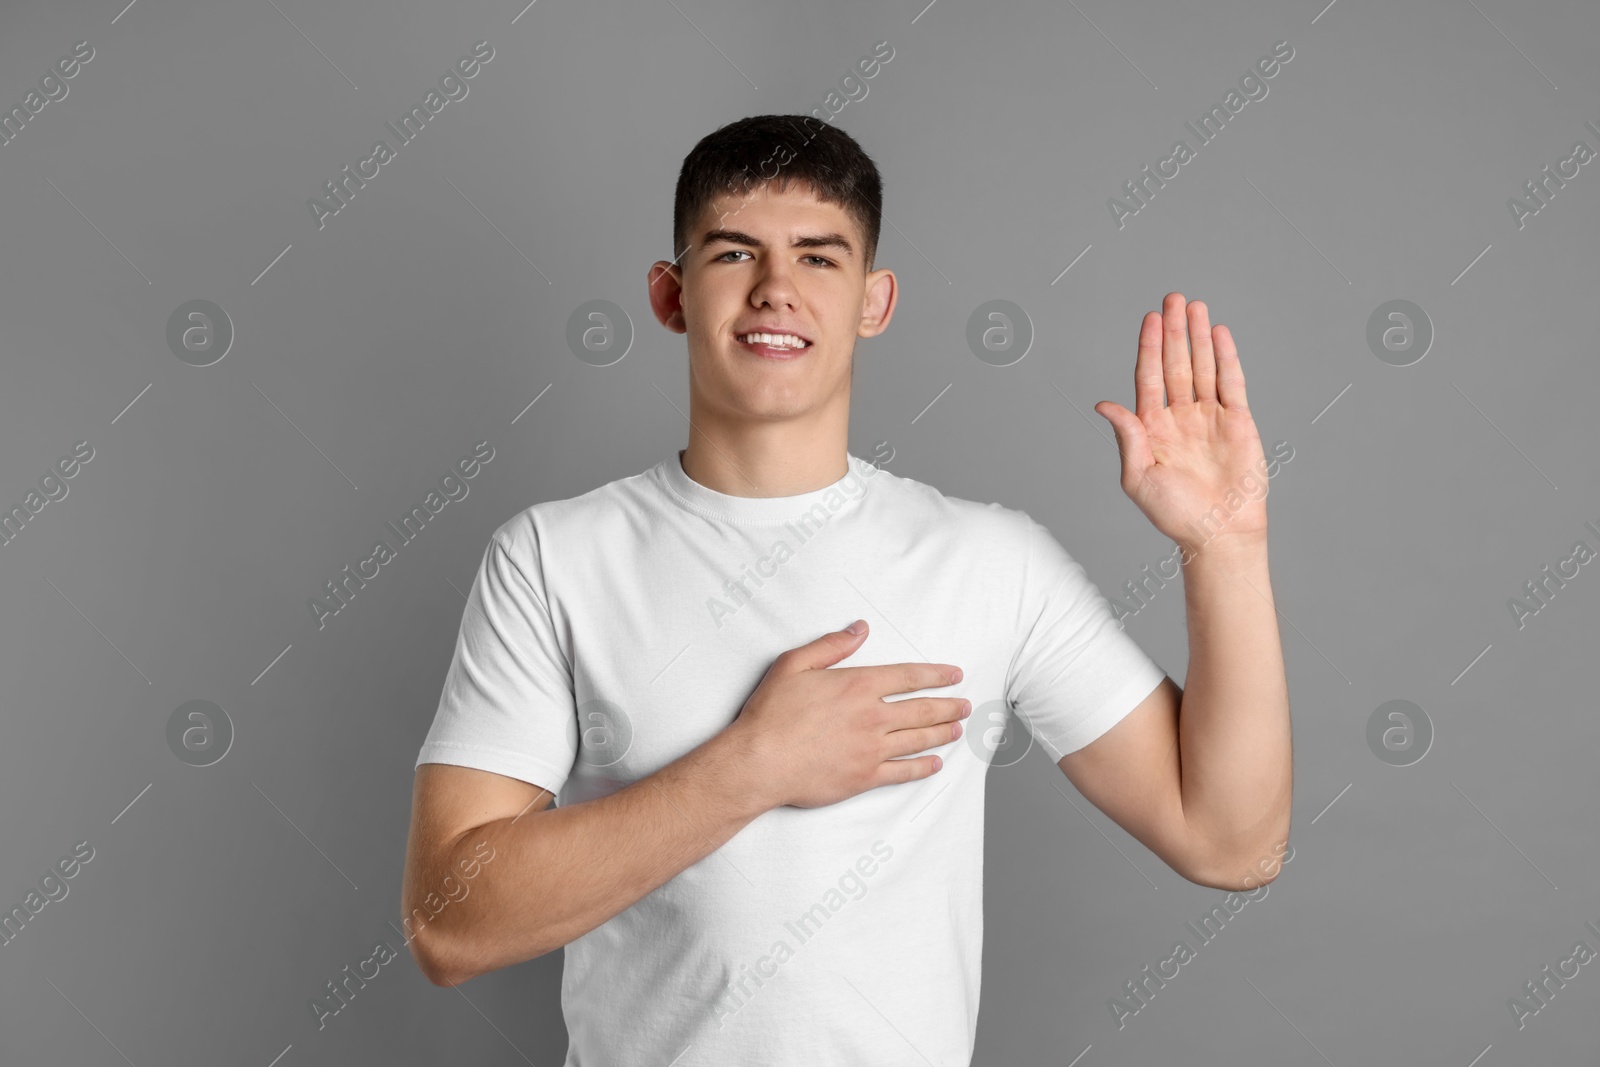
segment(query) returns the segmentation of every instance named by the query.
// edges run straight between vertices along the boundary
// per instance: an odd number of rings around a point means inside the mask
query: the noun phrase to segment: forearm
[[[1288,693],[1277,617],[1269,575],[1265,534],[1235,541],[1219,536],[1203,547],[1183,566],[1190,661],[1179,714],[1181,791],[1186,823],[1208,854],[1227,867],[1222,877],[1239,879],[1287,839],[1292,788],[1292,749]],[[1271,880],[1257,872],[1256,882]]]
[[[417,934],[450,984],[546,954],[595,929],[724,844],[768,807],[758,788],[757,770],[741,746],[742,734],[728,729],[660,770],[603,798],[492,821],[463,834],[440,863],[443,871],[486,841],[494,850],[494,860],[484,866],[466,898],[445,908]]]

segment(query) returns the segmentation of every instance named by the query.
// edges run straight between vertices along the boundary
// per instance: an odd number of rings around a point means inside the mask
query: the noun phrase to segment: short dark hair
[[[873,269],[882,211],[882,184],[876,165],[849,134],[810,115],[753,115],[725,125],[702,138],[683,160],[676,186],[673,223],[674,261],[690,244],[689,229],[719,194],[749,195],[752,190],[773,181],[781,192],[792,182],[804,183],[819,200],[841,206],[857,225],[864,240],[862,255],[866,271]]]

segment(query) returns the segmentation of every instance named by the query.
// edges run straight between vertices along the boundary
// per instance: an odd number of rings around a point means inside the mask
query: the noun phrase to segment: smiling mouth
[[[764,358],[784,360],[795,358],[811,349],[812,344],[794,334],[779,334],[755,332],[735,335],[735,341],[746,350]]]

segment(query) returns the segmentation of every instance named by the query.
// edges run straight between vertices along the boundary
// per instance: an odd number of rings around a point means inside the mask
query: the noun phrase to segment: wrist
[[[1200,545],[1179,543],[1181,563],[1187,568],[1193,561],[1201,558],[1212,559],[1234,566],[1251,564],[1261,561],[1266,557],[1268,546],[1267,534],[1264,530],[1260,532],[1218,534]]]
[[[731,803],[753,819],[785,803],[777,795],[771,766],[757,737],[742,718],[737,718],[708,742],[707,747],[714,750],[716,770],[721,780],[727,783]]]

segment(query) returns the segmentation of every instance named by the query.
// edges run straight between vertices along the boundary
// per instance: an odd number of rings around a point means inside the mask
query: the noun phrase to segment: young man
[[[1142,322],[1135,373],[1137,413],[1102,401],[1122,451],[1122,486],[1154,524],[1183,547],[1191,659],[1182,691],[1116,622],[1105,598],[1046,528],[1019,510],[953,498],[847,452],[853,343],[887,329],[899,295],[893,271],[873,266],[882,204],[878,171],[849,135],[801,116],[758,116],[727,125],[698,142],[679,172],[674,215],[675,260],[655,262],[647,279],[655,317],[688,340],[690,399],[689,444],[643,473],[524,510],[494,531],[471,592],[436,716],[419,756],[402,902],[410,948],[429,979],[444,987],[566,946],[562,1007],[571,1039],[565,1067],[969,1063],[980,997],[984,775],[1014,712],[1081,793],[1187,879],[1216,888],[1251,889],[1275,877],[1290,823],[1291,755],[1287,692],[1267,569],[1264,500],[1243,498],[1264,465],[1231,335],[1175,292]]]

